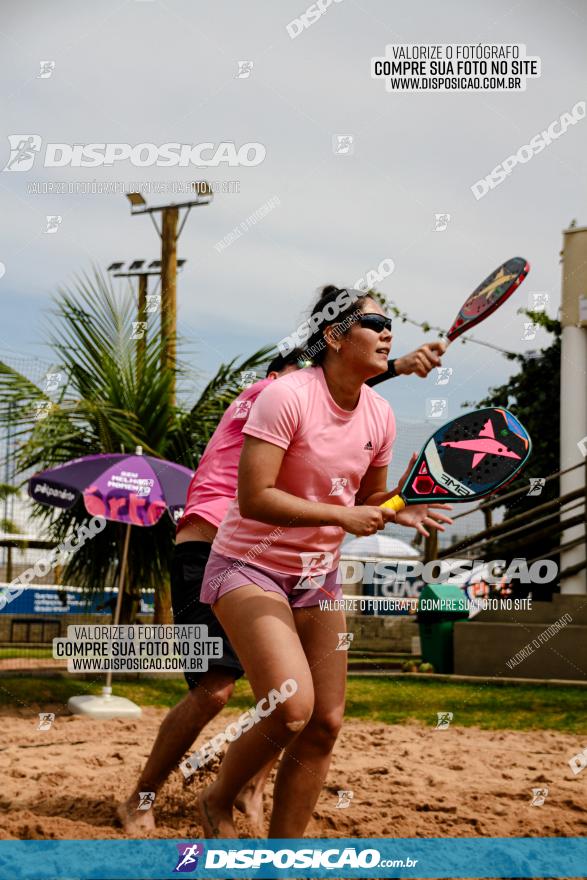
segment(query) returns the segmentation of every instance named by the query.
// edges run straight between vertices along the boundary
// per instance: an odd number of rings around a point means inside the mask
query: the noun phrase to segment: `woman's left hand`
[[[439,512],[438,509],[448,510],[452,509],[452,505],[436,503],[427,505],[425,504],[408,506],[396,514],[396,524],[414,528],[424,536],[429,538],[429,533],[426,528],[434,528],[440,531],[444,531],[444,527],[441,523],[452,524],[453,520],[449,517]]]

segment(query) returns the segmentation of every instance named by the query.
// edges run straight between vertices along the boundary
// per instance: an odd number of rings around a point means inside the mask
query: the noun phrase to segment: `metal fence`
[[[557,590],[560,583],[584,571],[587,566],[587,460],[551,474],[543,480],[543,487],[565,475],[575,473],[583,478],[577,488],[544,502],[539,502],[520,513],[503,518],[498,522],[494,521],[495,511],[507,502],[530,495],[527,486],[489,497],[476,508],[484,517],[485,527],[453,544],[450,548],[444,548],[437,551],[429,544],[427,548],[427,557],[441,559],[457,555],[473,558],[493,559],[497,554],[508,559],[523,557],[528,567],[542,559],[560,559]],[[569,565],[565,560],[565,552],[579,549],[578,560]],[[470,510],[454,515],[454,520],[461,520],[470,515]],[[540,551],[526,556],[525,550],[537,547]]]

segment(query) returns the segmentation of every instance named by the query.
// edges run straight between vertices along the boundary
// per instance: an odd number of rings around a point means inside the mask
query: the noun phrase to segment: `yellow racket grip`
[[[386,508],[390,508],[395,511],[398,512],[402,510],[407,506],[400,495],[395,495],[379,506]]]

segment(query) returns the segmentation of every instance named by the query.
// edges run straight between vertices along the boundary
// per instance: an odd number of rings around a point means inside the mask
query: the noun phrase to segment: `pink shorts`
[[[328,599],[337,600],[342,599],[342,587],[337,581],[338,568],[326,574],[310,579],[268,570],[221,555],[212,550],[205,569],[200,597],[201,602],[213,605],[224,595],[245,585],[255,584],[265,591],[277,593],[285,598],[293,608],[317,606],[320,601]]]

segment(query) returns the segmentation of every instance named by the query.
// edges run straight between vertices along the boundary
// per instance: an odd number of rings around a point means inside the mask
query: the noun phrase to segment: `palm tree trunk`
[[[171,598],[170,583],[167,578],[160,582],[155,592],[154,624],[162,624],[173,623],[173,617],[171,603]]]

